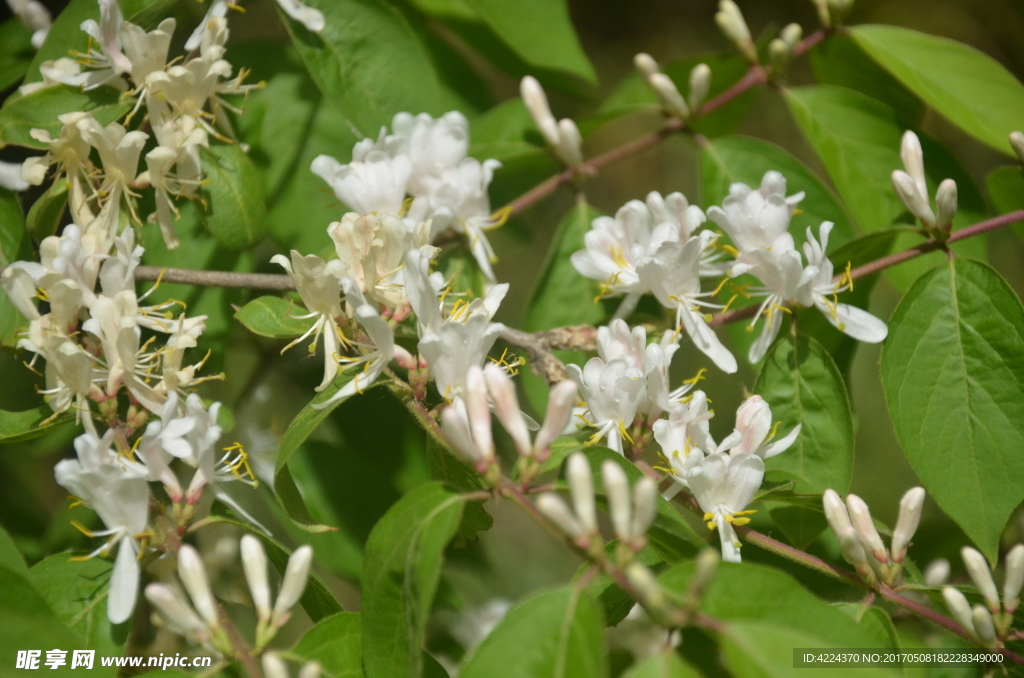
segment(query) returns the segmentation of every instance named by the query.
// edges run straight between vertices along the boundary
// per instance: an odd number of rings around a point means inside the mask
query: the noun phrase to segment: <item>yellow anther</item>
[[[624,427],[624,423],[620,418],[618,427],[620,432],[624,438],[630,442],[630,444],[635,444],[635,443],[626,430],[625,425]]]
[[[689,379],[683,380],[683,384],[688,384],[695,385],[705,378],[704,375],[708,372],[707,368],[700,368],[695,376]]]
[[[41,287],[37,287],[36,297],[43,301],[49,302],[50,300],[47,293]]]

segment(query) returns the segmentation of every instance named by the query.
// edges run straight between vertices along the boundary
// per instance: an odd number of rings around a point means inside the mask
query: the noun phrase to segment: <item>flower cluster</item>
[[[1024,584],[1024,544],[1017,544],[1006,554],[1002,602],[987,561],[981,553],[970,547],[962,547],[961,554],[967,571],[985,603],[972,606],[961,591],[951,586],[943,587],[942,592],[947,606],[954,617],[974,638],[989,646],[1000,646],[1012,625],[1014,613],[1019,606],[1021,589]]]

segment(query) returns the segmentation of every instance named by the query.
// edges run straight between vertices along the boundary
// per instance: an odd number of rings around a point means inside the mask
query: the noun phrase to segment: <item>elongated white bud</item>
[[[477,465],[487,461],[473,440],[463,418],[454,407],[446,407],[441,413],[441,424],[445,437],[455,452],[470,464]]]
[[[192,546],[186,544],[181,546],[178,553],[178,566],[179,576],[192,601],[193,605],[200,616],[212,630],[220,627],[220,622],[216,603],[211,591],[202,562],[198,554]]]
[[[554,147],[558,147],[559,137],[558,123],[551,112],[545,93],[539,82],[531,76],[526,76],[521,80],[520,92],[524,103],[548,144]]]
[[[1020,131],[1014,131],[1009,135],[1009,139],[1011,146],[1021,161],[1024,162],[1024,134]]]
[[[163,584],[151,583],[145,589],[144,593],[147,599],[160,615],[178,630],[188,634],[200,635],[206,633],[206,626],[193,610],[191,606],[185,601],[173,590]]]
[[[846,526],[836,532],[843,557],[848,563],[857,567],[859,572],[862,567],[868,567],[867,557],[862,543],[855,530],[852,526]]]
[[[467,372],[465,380],[465,391],[464,396],[469,423],[469,427],[473,440],[485,459],[492,459],[495,453],[491,425],[491,414],[488,402],[487,390],[484,380],[482,370],[478,365],[472,365]]]
[[[949,230],[958,208],[958,195],[956,182],[952,179],[946,179],[939,186],[936,193],[936,227],[943,230]]]
[[[899,513],[891,544],[892,557],[893,561],[899,563],[903,561],[909,544],[919,525],[923,505],[926,493],[923,487],[915,487],[905,493],[901,500]]]
[[[567,118],[558,121],[559,136],[559,140],[557,144],[558,153],[562,160],[570,167],[575,167],[582,164],[582,137],[576,125],[573,120]]]
[[[537,500],[537,507],[542,513],[556,524],[566,534],[574,539],[584,535],[587,531],[569,508],[561,496],[550,492],[546,492],[540,495]]]
[[[650,76],[661,72],[657,63],[649,54],[643,53],[637,53],[634,58],[634,64],[637,69],[645,79],[649,79]]]
[[[664,605],[664,594],[653,573],[638,561],[634,560],[627,567],[625,573],[627,578],[640,595],[642,601],[649,607],[656,608]]]
[[[273,618],[276,625],[282,625],[287,619],[288,612],[298,601],[302,595],[307,585],[310,567],[313,555],[313,549],[308,545],[303,545],[294,551],[289,559],[278,596],[273,611]]]
[[[262,658],[262,667],[266,678],[289,678],[288,671],[285,662],[277,653],[271,652],[266,652]]]
[[[666,75],[659,72],[648,77],[648,82],[657,94],[666,113],[671,116],[684,120],[689,117],[690,111],[681,94],[672,80]]]
[[[519,406],[514,383],[504,370],[491,362],[484,368],[483,373],[494,407],[495,412],[505,429],[512,438],[519,454],[523,456],[531,456],[533,451],[528,428]]]
[[[969,633],[976,636],[973,620],[973,612],[969,603],[965,596],[957,589],[951,586],[945,586],[941,591],[947,607],[954,618]]]
[[[984,556],[979,551],[966,546],[961,549],[961,555],[968,573],[975,584],[986,603],[993,614],[998,614],[1000,610],[999,596],[988,564]]]
[[[904,134],[901,141],[901,157],[906,173],[914,180],[918,193],[923,196],[927,196],[928,192],[923,161],[923,153],[919,138],[913,131],[908,130]]]
[[[624,542],[628,542],[633,536],[630,531],[632,519],[631,512],[628,481],[623,470],[616,462],[606,461],[602,465],[602,479],[605,488],[609,506],[609,511],[616,536]]]
[[[268,567],[266,555],[262,545],[258,539],[251,535],[243,535],[240,550],[244,573],[260,620],[268,621],[271,614],[271,593],[268,578]]]
[[[847,507],[852,524],[867,551],[880,563],[888,564],[888,553],[875,527],[868,507],[865,502],[856,495],[850,494],[847,498]]]
[[[935,225],[935,216],[928,202],[927,193],[921,193],[916,184],[909,174],[900,170],[895,170],[892,174],[892,180],[894,189],[901,201],[913,215],[920,219],[929,227]]]
[[[1005,612],[1012,615],[1019,605],[1019,598],[1024,580],[1024,544],[1019,543],[1009,550],[1005,559],[1005,576],[1003,588],[1003,604]]]
[[[546,458],[551,444],[559,437],[564,430],[571,416],[576,397],[577,389],[575,382],[567,379],[558,383],[550,390],[547,409],[544,422],[536,437],[534,444],[535,454],[540,458]]]
[[[699,113],[700,108],[706,99],[710,89],[712,73],[710,67],[706,64],[702,63],[697,65],[691,70],[689,78],[689,104],[691,111],[695,114]]]
[[[658,490],[656,482],[647,477],[642,477],[634,487],[634,509],[631,530],[631,538],[635,541],[639,541],[644,536],[656,517],[657,511],[657,498]]]
[[[317,661],[310,661],[303,665],[299,671],[298,678],[320,678],[322,671],[322,665]]]
[[[992,615],[985,607],[979,604],[972,607],[972,617],[975,633],[981,641],[987,644],[997,640],[997,636]]]
[[[593,483],[590,466],[585,456],[579,452],[575,452],[569,458],[567,469],[567,478],[576,515],[586,532],[597,532],[597,527]]]
[[[831,489],[827,489],[823,495],[823,506],[825,515],[828,522],[833,531],[838,536],[841,531],[848,527],[852,527],[846,507],[838,493]]]
[[[753,63],[757,63],[758,59],[756,49],[754,45],[747,25],[741,11],[733,0],[720,0],[718,12],[715,17],[716,22],[724,34],[729,38],[745,57]]]
[[[933,561],[928,565],[923,574],[923,578],[926,585],[932,587],[938,587],[943,585],[948,581],[951,571],[951,566],[948,560],[941,558]]]

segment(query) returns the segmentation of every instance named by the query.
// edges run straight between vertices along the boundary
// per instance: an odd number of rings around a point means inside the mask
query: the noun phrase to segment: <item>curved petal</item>
[[[110,621],[116,625],[126,621],[131,617],[136,601],[140,572],[138,563],[136,559],[136,545],[133,538],[125,537],[120,540],[116,561],[110,580],[110,588],[108,596],[107,613]]]

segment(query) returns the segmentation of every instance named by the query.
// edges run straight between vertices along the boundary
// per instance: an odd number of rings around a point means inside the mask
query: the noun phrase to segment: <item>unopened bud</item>
[[[304,545],[295,550],[289,559],[278,596],[273,611],[273,620],[275,625],[280,626],[287,620],[289,610],[296,604],[306,588],[313,554],[312,548],[308,545]]]
[[[515,386],[505,370],[492,363],[483,369],[483,376],[490,394],[495,413],[512,439],[518,452],[521,456],[528,457],[532,455],[533,449],[528,428],[519,406]]]
[[[771,41],[768,46],[769,58],[770,63],[777,70],[781,70],[790,61],[791,48],[780,38],[776,38]]]
[[[700,551],[695,560],[694,574],[689,583],[687,593],[691,603],[697,605],[716,574],[718,566],[721,561],[721,557],[717,549],[705,548]]]
[[[587,533],[597,532],[597,527],[593,483],[590,466],[585,456],[579,452],[575,452],[569,457],[566,473],[576,516]]]
[[[987,644],[997,641],[997,636],[992,615],[983,605],[975,605],[972,609],[972,619],[975,633],[980,640]]]
[[[984,556],[979,551],[966,546],[961,549],[961,554],[967,571],[992,613],[997,614],[1000,610],[999,596],[988,564]]]
[[[933,561],[928,565],[923,574],[923,578],[926,585],[930,587],[938,587],[943,585],[948,581],[951,571],[951,566],[948,560],[941,558]]]
[[[558,154],[565,164],[571,167],[576,167],[582,164],[582,137],[576,125],[573,120],[567,118],[558,121],[559,139],[557,145]]]
[[[189,605],[174,591],[165,585],[157,583],[151,583],[145,589],[144,593],[147,599],[160,615],[165,619],[176,629],[186,634],[201,635],[206,632],[206,626]]]
[[[936,193],[936,227],[943,231],[948,231],[957,212],[958,200],[957,187],[956,182],[952,179],[946,179],[939,186]]]
[[[927,196],[928,192],[923,161],[923,151],[918,137],[913,131],[907,130],[901,140],[901,157],[906,173],[913,179],[919,193],[923,196]]]
[[[973,612],[969,603],[964,595],[957,589],[951,586],[947,586],[942,589],[942,594],[947,607],[954,618],[969,634],[976,637],[973,620]]]
[[[633,561],[626,569],[625,573],[628,580],[636,590],[645,606],[657,609],[664,605],[664,595],[653,573],[646,567],[637,561]]]
[[[472,365],[467,372],[465,379],[464,397],[470,432],[475,443],[485,459],[489,460],[494,458],[495,452],[491,424],[491,413],[488,401],[488,390],[485,383],[482,369],[476,365]]]
[[[798,44],[802,37],[802,27],[796,23],[790,23],[781,31],[780,38],[792,49]]]
[[[316,660],[305,663],[301,668],[298,675],[298,678],[320,678],[322,671],[322,665]]]
[[[193,605],[200,616],[212,630],[220,627],[220,622],[216,603],[211,591],[201,559],[195,549],[191,546],[186,544],[181,546],[178,552],[178,566],[179,576],[192,601]]]
[[[1003,604],[1005,612],[1012,615],[1018,607],[1020,594],[1024,580],[1024,544],[1016,544],[1007,554],[1005,560],[1005,577],[1003,589]]]
[[[465,461],[475,466],[483,465],[488,461],[473,440],[464,419],[454,407],[446,407],[441,414],[441,424],[444,436],[455,453]]]
[[[919,525],[925,494],[924,487],[915,487],[905,493],[900,502],[900,508],[896,526],[894,530],[891,544],[892,558],[894,562],[899,563],[903,561],[909,544]]]
[[[812,0],[815,6],[820,21],[823,27],[828,28],[832,26],[828,0]]]
[[[707,97],[710,90],[712,72],[708,64],[700,63],[691,70],[689,78],[689,107],[693,113],[697,113]]]
[[[648,77],[648,82],[657,94],[666,113],[671,116],[684,120],[689,117],[690,111],[681,94],[672,80],[666,75],[659,72]]]
[[[565,379],[551,388],[544,423],[538,432],[534,441],[535,455],[538,460],[542,461],[547,458],[550,446],[561,434],[565,429],[571,415],[575,401],[577,390],[576,383],[569,379]]]
[[[851,526],[847,526],[836,532],[842,555],[845,560],[852,565],[865,580],[874,583],[875,577],[873,569],[870,565],[862,543],[857,534],[856,530]]]
[[[536,503],[537,507],[544,515],[555,523],[565,534],[574,539],[584,535],[587,531],[560,496],[547,491],[539,496]]]
[[[284,661],[277,653],[271,652],[266,652],[262,658],[262,665],[264,674],[266,678],[289,678],[287,668]]]
[[[260,540],[251,535],[243,535],[240,550],[244,573],[260,620],[268,621],[271,614],[271,594],[269,585],[266,555]]]
[[[649,54],[643,53],[638,53],[634,58],[634,64],[637,69],[645,79],[649,79],[654,74],[661,73],[657,63]]]
[[[638,481],[634,487],[634,503],[633,520],[631,530],[631,537],[636,543],[642,539],[653,522],[657,513],[657,496],[658,492],[657,483],[650,478],[644,477]]]
[[[606,461],[602,465],[602,478],[606,493],[609,506],[609,511],[616,536],[623,542],[629,542],[632,537],[630,530],[632,522],[628,481],[623,470],[616,462]]]
[[[531,76],[526,76],[522,79],[520,90],[522,98],[531,116],[537,125],[548,144],[556,148],[559,141],[558,124],[551,111],[544,90],[538,81]]]
[[[1011,146],[1021,161],[1024,162],[1024,134],[1020,131],[1014,131],[1009,135],[1009,139]]]
[[[847,507],[854,529],[865,547],[880,564],[888,564],[888,553],[875,527],[868,507],[864,501],[854,494],[850,494],[847,498]]]
[[[733,0],[720,0],[718,12],[715,17],[716,22],[724,34],[729,38],[745,57],[753,63],[758,63],[757,52],[752,40],[750,32],[740,9]]]
[[[852,524],[849,517],[846,507],[838,493],[831,489],[827,489],[823,495],[823,507],[826,518],[833,532],[837,535],[846,528],[852,528]]]
[[[892,180],[895,191],[900,200],[914,216],[922,220],[927,227],[932,227],[935,223],[935,216],[928,202],[927,193],[921,193],[918,189],[917,185],[909,174],[900,170],[895,170],[892,174]]]

